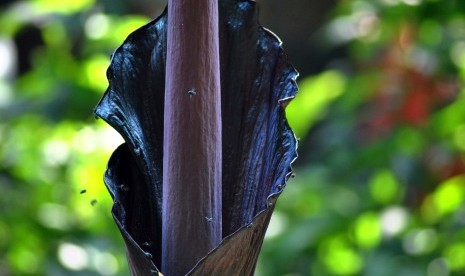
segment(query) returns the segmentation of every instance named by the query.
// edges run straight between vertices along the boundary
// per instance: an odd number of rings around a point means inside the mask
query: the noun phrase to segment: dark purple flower
[[[220,22],[220,47],[223,155],[222,242],[194,266],[188,275],[252,275],[275,203],[292,172],[291,164],[296,157],[297,142],[285,119],[285,107],[297,92],[296,82],[297,72],[289,63],[277,37],[259,25],[255,2],[243,0],[223,0],[219,2]],[[126,142],[115,151],[110,159],[105,176],[105,183],[114,200],[113,216],[125,240],[129,265],[133,275],[157,275],[161,262],[162,186],[164,107],[167,17],[165,11],[160,17],[132,33],[113,55],[110,67],[107,72],[110,85],[94,112],[120,132]]]

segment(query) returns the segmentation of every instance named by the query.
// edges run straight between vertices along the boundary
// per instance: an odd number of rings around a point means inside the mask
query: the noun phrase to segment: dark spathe
[[[276,200],[291,173],[291,163],[296,157],[296,140],[286,121],[284,109],[288,101],[295,96],[297,71],[288,63],[278,38],[258,24],[256,4],[251,1],[224,0],[219,2],[220,22],[220,51],[222,118],[223,181],[222,222],[223,228],[221,244],[201,260],[191,271],[191,275],[205,275],[215,273],[227,275],[249,275],[253,273],[266,229]],[[96,109],[96,115],[104,119],[122,135],[126,142],[115,151],[109,162],[104,181],[114,200],[113,215],[125,240],[130,268],[134,275],[148,275],[157,273],[161,262],[161,224],[164,100],[166,52],[166,29],[167,19],[165,11],[160,17],[132,33],[114,53],[110,67],[107,72],[110,85]]]

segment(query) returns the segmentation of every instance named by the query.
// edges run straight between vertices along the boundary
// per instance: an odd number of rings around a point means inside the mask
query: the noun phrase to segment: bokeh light
[[[465,91],[462,86],[465,80],[465,1],[409,0],[282,1],[259,0],[265,26],[284,21],[278,16],[269,16],[269,12],[291,13],[293,20],[283,29],[275,30],[282,38],[298,29],[299,18],[310,18],[318,24],[315,33],[295,34],[298,46],[314,56],[298,55],[290,41],[283,40],[284,50],[314,70],[304,70],[298,82],[300,89],[298,95],[287,107],[286,114],[299,139],[299,158],[293,166],[297,176],[290,180],[279,199],[267,233],[255,275],[374,275],[378,276],[407,275],[445,276],[465,274]],[[111,216],[112,199],[103,183],[103,173],[113,150],[124,142],[120,135],[104,122],[93,118],[93,109],[107,88],[106,71],[113,52],[131,32],[148,22],[162,11],[166,1],[37,0],[29,1],[10,0],[0,4],[0,214],[0,275],[129,275],[123,241]],[[316,22],[320,4],[328,7],[321,23]]]

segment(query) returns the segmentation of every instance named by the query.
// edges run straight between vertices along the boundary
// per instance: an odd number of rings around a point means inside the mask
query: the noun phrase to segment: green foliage
[[[94,5],[94,1],[50,1],[39,0],[27,2],[15,2],[0,12],[0,20],[3,26],[0,33],[0,139],[0,275],[128,275],[126,259],[122,240],[110,214],[112,201],[102,181],[105,167],[111,153],[122,141],[121,137],[107,125],[93,118],[93,109],[107,86],[105,72],[110,60],[110,55],[129,33],[148,21],[148,17],[136,16],[119,16],[101,13]],[[23,38],[23,43],[14,45]]]
[[[280,234],[267,237],[258,271],[260,275],[462,275],[465,271],[463,252],[465,202],[464,130],[465,123],[463,93],[458,84],[464,81],[462,41],[465,37],[458,26],[463,26],[465,6],[458,1],[381,0],[377,1],[341,1],[328,24],[323,36],[329,45],[345,45],[350,53],[345,65],[342,61],[316,76],[301,79],[301,92],[286,111],[291,124],[302,138],[300,150],[301,158],[296,165],[296,178],[289,183],[277,207],[280,216],[272,218],[271,230],[279,224]],[[337,82],[327,79],[328,74],[337,75],[343,84],[336,89]],[[329,96],[328,91],[337,91],[335,97]],[[319,85],[313,84],[324,79]]]
[[[348,55],[330,63],[328,69],[315,76],[303,76],[300,81],[300,93],[286,110],[291,124],[300,138],[300,158],[295,165],[296,177],[289,182],[280,199],[270,225],[257,269],[257,275],[421,275],[436,276],[465,274],[465,97],[460,85],[465,79],[465,1],[405,0],[348,0],[339,2],[317,39],[329,47],[343,47]],[[109,155],[121,141],[119,135],[104,123],[93,119],[91,112],[107,86],[105,74],[112,53],[130,32],[148,21],[148,16],[122,14],[135,13],[125,2],[81,0],[65,1],[37,0],[12,3],[0,11],[0,225],[0,275],[128,275],[123,243],[110,214],[111,199],[103,184],[102,177]]]
[[[324,116],[327,106],[343,92],[346,80],[342,74],[336,71],[327,71],[317,76],[306,78],[299,83],[299,100],[294,101],[287,110],[287,117],[294,131],[299,137],[303,137],[307,133],[314,123]],[[312,91],[320,91],[316,94]]]

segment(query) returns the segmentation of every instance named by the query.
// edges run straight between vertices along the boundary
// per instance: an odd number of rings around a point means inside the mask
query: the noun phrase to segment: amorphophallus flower
[[[180,1],[172,0],[161,16],[132,33],[114,53],[107,74],[110,86],[95,110],[96,115],[106,121],[122,135],[125,141],[110,158],[104,180],[114,202],[112,213],[124,239],[130,271],[134,275],[156,275],[161,272],[166,275],[253,275],[265,233],[277,199],[292,173],[291,164],[296,157],[296,140],[285,118],[285,106],[297,93],[296,70],[289,63],[278,38],[258,24],[256,3],[249,0],[186,0]]]

